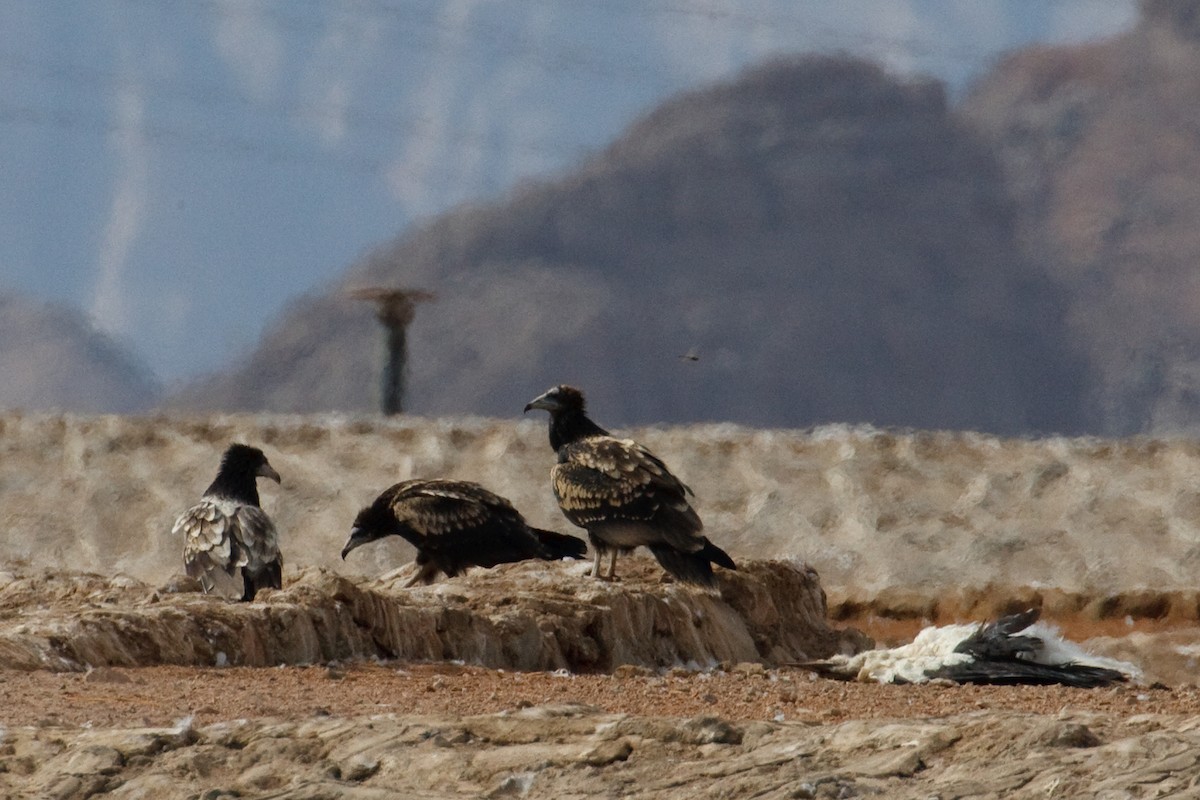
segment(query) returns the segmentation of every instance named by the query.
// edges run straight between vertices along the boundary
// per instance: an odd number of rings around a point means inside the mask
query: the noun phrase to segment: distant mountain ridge
[[[1069,301],[1068,326],[1069,339],[1089,363],[1089,401],[1097,431],[1111,434],[1196,432],[1200,426],[1200,202],[1200,6],[1189,0],[1142,0],[1142,20],[1131,32],[1109,40],[1079,47],[1041,47],[1018,51],[1003,61],[966,97],[962,110],[999,158],[1015,201],[1020,239],[1028,256],[1039,261]]]
[[[1018,247],[1013,210],[997,163],[982,140],[952,116],[939,83],[896,79],[870,63],[840,56],[782,60],[748,71],[734,81],[678,96],[634,124],[612,145],[573,174],[521,189],[496,202],[452,211],[379,248],[350,270],[342,284],[296,303],[239,367],[190,386],[170,400],[174,407],[305,411],[374,408],[380,337],[369,308],[348,298],[345,288],[378,283],[434,290],[439,300],[419,309],[411,331],[411,410],[421,413],[515,414],[533,391],[564,380],[584,384],[601,419],[625,422],[727,419],[758,425],[801,426],[836,420],[933,428],[972,428],[1002,433],[1084,430],[1082,364],[1065,348],[1064,297]],[[691,350],[700,360],[678,359]]]
[[[300,294],[324,292],[359,254],[458,203],[496,200],[523,182],[562,174],[608,145],[634,120],[680,91],[704,87],[778,54],[854,52],[902,75],[936,75],[954,98],[1002,52],[1037,41],[1084,41],[1129,29],[1136,0],[1062,0],[1052,3],[988,0],[952,6],[927,0],[858,0],[852,3],[798,3],[787,0],[654,0],[608,3],[552,3],[521,0],[361,0],[321,3],[196,2],[178,5],[118,0],[106,3],[6,3],[0,33],[0,64],[5,76],[0,132],[9,192],[0,194],[0,281],[27,294],[83,309],[100,329],[131,343],[162,380],[172,383],[231,368]]]
[[[724,419],[756,425],[797,427],[837,420],[925,428],[972,428],[999,433],[1180,434],[1200,430],[1200,233],[1200,121],[1200,39],[1194,2],[1142,0],[1137,26],[1108,40],[1013,51],[952,106],[937,81],[901,78],[853,58],[806,57],[759,66],[725,82],[676,96],[634,122],[611,144],[571,172],[433,217],[368,253],[334,282],[295,300],[270,322],[260,344],[237,362],[171,393],[161,407],[182,409],[375,410],[382,338],[369,308],[346,291],[364,285],[398,285],[433,290],[439,300],[419,309],[412,329],[409,409],[419,413],[512,415],[533,393],[561,380],[582,384],[608,425]],[[147,409],[162,398],[157,383],[120,342],[90,351],[92,324],[35,326],[27,309],[14,317],[15,339],[60,330],[65,352],[101,352],[105,364],[125,364],[86,392],[90,373],[41,340],[5,345],[6,404],[108,411]],[[129,272],[107,284],[110,314],[148,315],[194,339],[185,312],[209,271],[186,268],[172,298],[156,295],[160,271],[136,293],[119,290]],[[295,258],[243,233],[202,254],[220,270],[246,260],[293,267]],[[37,246],[19,260],[65,271],[80,258],[63,250],[48,221],[33,229],[18,218],[14,228],[36,231]],[[214,311],[206,333],[235,342],[252,287],[240,283],[220,312],[239,320],[230,327]],[[343,208],[333,192],[278,217],[308,221],[312,203]],[[158,364],[167,348],[158,338],[142,343]],[[38,206],[13,196],[9,209],[32,215]],[[55,161],[87,185],[96,177]],[[247,282],[265,280],[255,269],[243,269]],[[328,246],[317,225],[304,234]],[[186,256],[173,237],[164,252]],[[104,97],[72,83],[71,92]]]
[[[162,389],[149,370],[132,351],[100,331],[78,310],[37,301],[18,294],[0,292],[0,405],[0,409],[56,409],[62,411],[124,413],[144,411],[154,407],[161,397]]]

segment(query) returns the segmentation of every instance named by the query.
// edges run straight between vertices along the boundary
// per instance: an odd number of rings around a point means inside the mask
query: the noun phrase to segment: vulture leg
[[[594,561],[591,576],[598,579],[603,579],[601,572],[601,565],[602,555],[599,548],[595,548]]]
[[[410,588],[417,585],[427,585],[431,584],[439,571],[438,567],[429,562],[425,562],[418,558],[416,562],[419,568],[408,581],[404,583],[403,588]]]

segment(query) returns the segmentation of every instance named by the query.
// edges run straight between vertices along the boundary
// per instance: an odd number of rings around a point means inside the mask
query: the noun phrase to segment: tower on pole
[[[381,378],[380,410],[385,415],[395,415],[403,412],[407,363],[407,329],[414,316],[416,303],[434,300],[434,294],[422,290],[381,287],[370,287],[350,291],[350,296],[362,300],[370,301],[375,304],[376,316],[385,331],[385,357]]]

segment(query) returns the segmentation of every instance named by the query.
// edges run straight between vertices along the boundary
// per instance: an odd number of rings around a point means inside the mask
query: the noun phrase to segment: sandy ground
[[[764,431],[725,425],[620,430],[646,444],[692,487],[708,535],[736,559],[799,558],[816,568],[827,591],[866,602],[890,592],[940,596],[969,589],[1030,587],[1100,597],[1147,590],[1192,593],[1167,604],[1143,603],[1129,611],[1153,618],[1164,610],[1198,620],[1195,577],[1200,571],[1199,445],[1190,440],[1004,439],[968,433],[887,431],[838,425],[806,431]],[[544,421],[268,415],[139,418],[0,414],[0,563],[24,561],[37,568],[88,568],[159,584],[179,569],[180,542],[169,535],[173,521],[211,483],[221,451],[233,440],[262,446],[284,482],[262,486],[263,505],[281,530],[286,570],[316,565],[347,575],[376,576],[409,562],[414,552],[398,538],[359,550],[344,562],[339,555],[357,511],[394,482],[413,477],[471,479],[510,499],[533,525],[570,532],[549,488],[550,451]],[[976,611],[959,602],[953,605],[977,618]]]
[[[547,488],[544,427],[486,422],[378,421],[246,416],[194,421],[0,416],[0,654],[13,669],[0,670],[0,797],[189,798],[596,797],[946,797],[1147,796],[1200,790],[1200,594],[1194,589],[1200,497],[1193,482],[1200,452],[1192,442],[1008,441],[969,435],[866,431],[748,432],[721,426],[646,434],[703,497],[705,521],[745,568],[728,577],[724,596],[691,598],[657,581],[657,566],[629,560],[620,585],[596,586],[569,567],[517,566],[479,573],[429,590],[396,591],[389,571],[412,558],[398,543],[382,543],[347,565],[336,557],[355,509],[388,483],[414,475],[474,478],[510,497],[538,525],[561,523]],[[987,619],[1031,606],[1095,652],[1135,663],[1166,684],[1093,690],[1044,687],[883,686],[832,681],[779,665],[807,646],[773,634],[814,624],[819,573],[835,628],[857,627],[885,646],[907,641],[925,624]],[[250,606],[211,602],[168,588],[178,568],[178,543],[164,538],[175,514],[207,484],[216,452],[233,438],[264,444],[287,483],[264,498],[288,539],[286,589]],[[576,673],[542,671],[505,657],[535,650],[551,665],[573,663]],[[678,649],[630,652],[604,666],[593,656],[631,642]],[[724,667],[706,672],[611,665],[719,663]],[[792,582],[755,559],[776,559],[804,573]],[[141,664],[62,673],[81,664]],[[742,732],[730,737],[712,718],[732,721]],[[160,666],[169,663],[291,666]]]
[[[688,717],[714,715],[733,720],[790,721],[821,723],[852,719],[940,717],[984,710],[1000,710],[1045,714],[1080,710],[1127,716],[1146,714],[1200,715],[1200,692],[1193,685],[1168,689],[1125,686],[1094,691],[1059,687],[898,686],[849,683],[819,678],[801,670],[765,670],[752,663],[710,673],[676,671],[663,675],[644,675],[628,669],[616,675],[580,675],[508,672],[444,664],[362,664],[306,667],[252,668],[207,668],[158,667],[127,669],[103,668],[88,673],[0,672],[0,718],[6,726],[166,726],[192,716],[197,725],[235,719],[267,717],[298,720],[314,716],[356,717],[387,713],[453,715],[475,715],[550,704],[583,704],[610,713],[650,716]]]

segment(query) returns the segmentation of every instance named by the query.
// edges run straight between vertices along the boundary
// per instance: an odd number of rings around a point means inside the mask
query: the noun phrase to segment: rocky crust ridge
[[[625,559],[621,583],[604,583],[585,576],[585,562],[528,562],[481,570],[425,588],[402,589],[407,568],[376,579],[351,579],[314,566],[286,576],[284,590],[264,593],[260,602],[244,604],[201,594],[183,577],[157,588],[128,577],[54,571],[0,572],[0,668],[71,671],[103,666],[213,665],[276,666],[362,659],[449,661],[523,671],[609,672],[620,666],[707,668],[722,663],[756,662],[771,666],[870,647],[871,639],[854,629],[832,629],[826,619],[826,598],[814,569],[788,561],[748,561],[736,572],[722,571],[718,593],[662,581],[661,570],[647,559]]]

